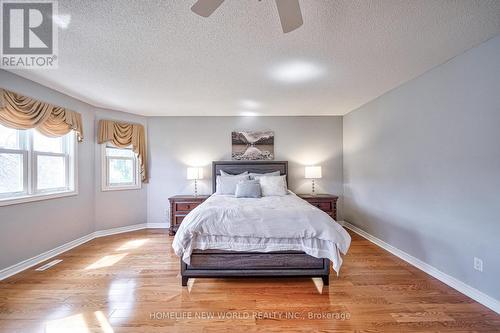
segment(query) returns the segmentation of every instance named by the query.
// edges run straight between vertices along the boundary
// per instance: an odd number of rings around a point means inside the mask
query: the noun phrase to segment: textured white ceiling
[[[342,115],[354,109],[427,70],[500,33],[500,0],[377,0],[300,0],[305,25],[291,33],[283,34],[274,0],[228,0],[209,18],[199,17],[189,10],[195,0],[160,1],[80,0],[59,0],[59,13],[71,15],[70,25],[59,33],[59,70],[12,71],[20,75],[95,105],[145,115],[235,115],[257,113],[263,115]],[[286,82],[287,75],[282,66],[299,63],[307,68],[299,69],[308,81]]]

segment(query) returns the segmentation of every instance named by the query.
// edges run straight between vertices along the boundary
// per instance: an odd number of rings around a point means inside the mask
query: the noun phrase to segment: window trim
[[[108,142],[101,144],[101,191],[105,192],[110,191],[136,190],[142,189],[142,182],[140,178],[140,172],[139,163],[138,159],[137,154],[134,153],[135,158],[131,158],[119,156],[107,156],[106,152],[106,148],[108,144],[112,145]],[[119,185],[113,185],[109,183],[109,165],[108,161],[111,159],[117,159],[132,160],[135,171],[134,176],[134,183],[125,184]],[[122,148],[114,147],[120,149]]]
[[[61,153],[38,152],[33,150],[33,133],[29,132],[24,136],[20,142],[21,148],[16,149],[0,148],[0,153],[10,153],[21,154],[23,157],[23,163],[26,163],[27,167],[23,167],[23,192],[11,192],[10,194],[19,193],[19,195],[0,198],[0,207],[5,206],[52,199],[78,195],[78,149],[76,134],[73,130],[70,135],[64,141],[65,147],[73,151],[67,154]],[[36,155],[66,156],[66,178],[68,187],[57,189],[50,189],[37,192],[36,185],[37,170],[35,170],[36,166]],[[33,193],[28,193],[31,188]],[[31,129],[27,131],[33,131],[36,129]]]

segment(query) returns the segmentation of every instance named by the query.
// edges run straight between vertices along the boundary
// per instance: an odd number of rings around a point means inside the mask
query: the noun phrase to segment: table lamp
[[[194,195],[197,196],[198,196],[197,185],[197,180],[203,179],[203,168],[195,167],[188,167],[187,170],[187,179],[190,180],[194,180]]]
[[[312,181],[312,190],[311,195],[316,195],[315,190],[315,179],[321,179],[322,177],[322,171],[321,166],[308,166],[306,167],[305,168],[305,178],[307,179],[311,179]]]

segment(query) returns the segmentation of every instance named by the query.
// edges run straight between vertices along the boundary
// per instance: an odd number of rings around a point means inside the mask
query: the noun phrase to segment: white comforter
[[[351,239],[348,233],[326,213],[304,201],[291,192],[285,196],[273,196],[256,199],[250,198],[237,198],[225,195],[213,195],[187,215],[180,226],[173,241],[173,247],[176,254],[182,257],[183,261],[189,264],[193,249],[215,249],[237,251],[269,252],[273,251],[294,250],[301,251],[318,258],[327,258],[332,261],[334,270],[338,273],[343,262],[339,252],[346,254],[349,247]]]

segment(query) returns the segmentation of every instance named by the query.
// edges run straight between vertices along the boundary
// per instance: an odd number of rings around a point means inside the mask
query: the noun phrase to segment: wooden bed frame
[[[181,260],[181,266],[182,286],[186,286],[189,278],[237,277],[321,277],[325,286],[329,284],[330,260],[316,258],[299,251],[255,252],[246,252],[215,250],[194,250],[191,256],[191,263],[188,265]],[[214,161],[212,167],[213,192],[216,192],[216,179],[221,170],[233,174],[238,174],[246,171],[256,173],[266,173],[279,170],[281,175],[288,176],[288,161]]]

